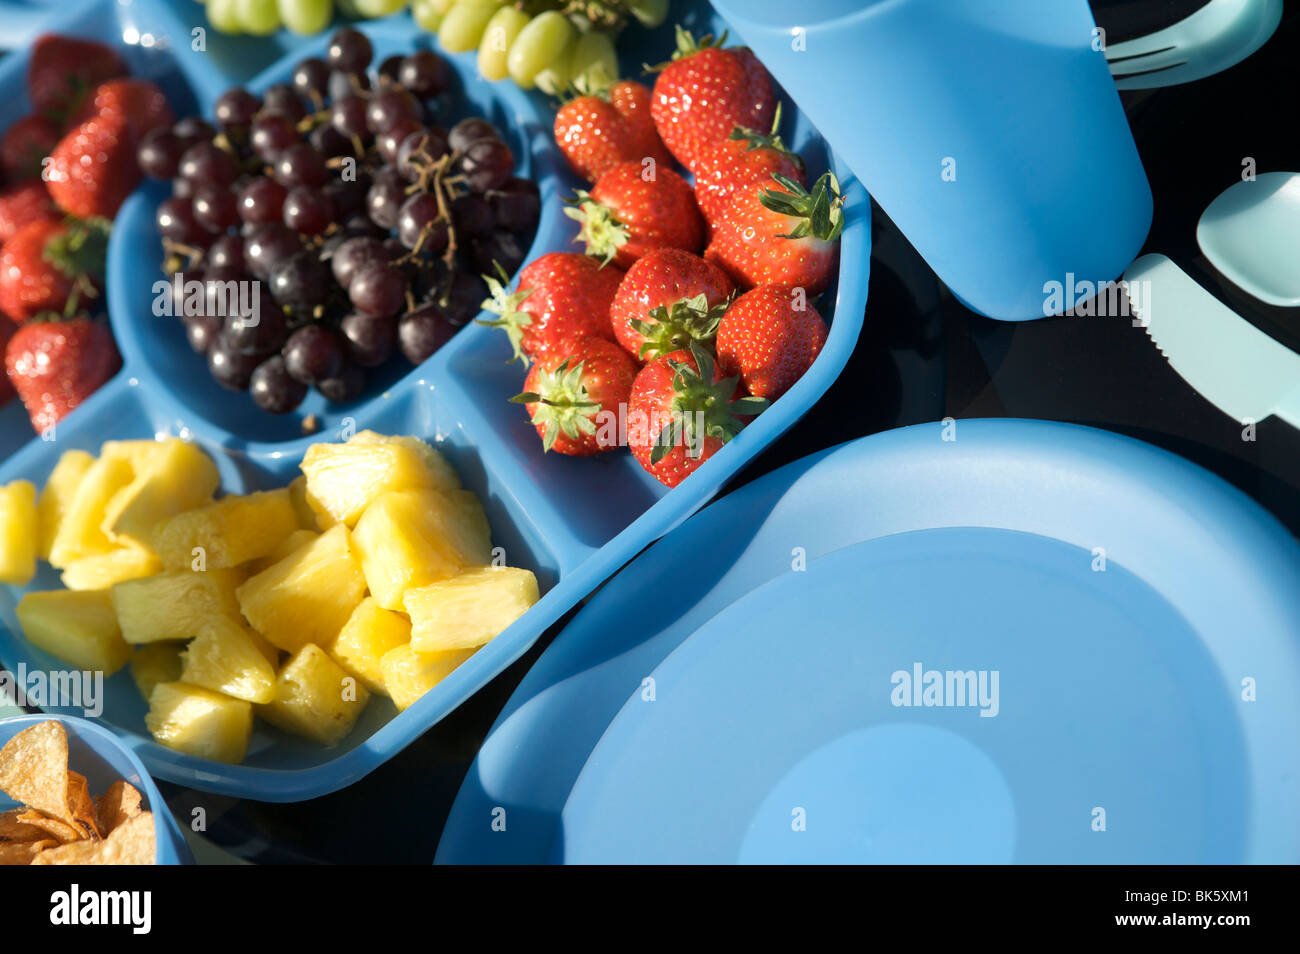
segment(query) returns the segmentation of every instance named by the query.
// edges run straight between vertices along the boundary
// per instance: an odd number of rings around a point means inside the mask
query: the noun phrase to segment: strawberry
[[[737,190],[732,204],[717,222],[704,257],[726,271],[739,286],[746,289],[765,284],[781,284],[802,287],[807,295],[816,295],[828,287],[837,252],[836,242],[844,226],[841,194],[834,174],[824,173],[809,191],[793,180],[780,175],[772,177],[778,188],[770,188],[772,182],[754,182]]]
[[[44,182],[38,180],[8,186],[0,190],[0,243],[7,241],[24,226],[40,219],[50,219],[58,215]]]
[[[821,352],[828,335],[827,324],[798,288],[780,285],[763,285],[746,292],[734,301],[723,316],[717,334],[717,355],[722,372],[728,376],[738,375],[749,394],[775,401],[799,380]]]
[[[630,79],[614,84],[610,89],[576,97],[558,109],[554,126],[556,143],[576,173],[594,183],[606,170],[623,161],[642,161],[648,157],[661,167],[672,163],[650,117],[650,89]]]
[[[126,124],[130,135],[137,141],[154,128],[172,125],[175,119],[161,89],[155,84],[145,80],[128,78],[113,80],[100,84],[85,102],[74,123],[84,122],[96,116],[121,118]]]
[[[716,333],[719,321],[735,289],[731,279],[719,269],[694,254],[677,249],[664,248],[652,250],[632,265],[621,282],[610,308],[610,319],[616,338],[629,353],[643,361],[686,348],[693,340],[710,346]]]
[[[28,323],[19,328],[5,348],[5,368],[10,380],[26,407],[36,433],[44,432],[81,403],[117,371],[122,363],[107,327],[84,317],[68,320]]]
[[[533,364],[524,383],[524,392],[510,400],[526,405],[530,419],[543,441],[543,449],[571,456],[591,456],[618,447],[617,414],[627,403],[639,366],[614,342],[599,338],[582,338],[569,341],[566,347],[547,354]]]
[[[135,140],[130,134],[127,118],[120,114],[108,114],[87,120],[68,133],[55,148],[48,167],[47,182],[51,196],[64,211],[79,218],[102,217],[111,219],[141,178],[135,157]]]
[[[15,322],[22,323],[45,311],[64,312],[76,291],[78,297],[94,297],[96,283],[102,283],[108,227],[102,223],[76,223],[72,225],[54,219],[40,219],[25,226],[0,248],[0,310]]]
[[[17,182],[41,178],[42,160],[52,152],[60,137],[58,125],[49,117],[37,114],[29,114],[11,125],[0,140],[0,166],[11,180]]]
[[[508,291],[508,280],[503,270],[499,270],[501,280],[485,275],[492,297],[482,306],[499,317],[483,324],[506,329],[516,358],[540,358],[566,342],[579,337],[596,337],[612,341],[614,336],[609,323],[609,308],[624,273],[614,266],[605,266],[589,256],[571,252],[552,252],[534,261],[520,271],[517,289],[513,294]]]
[[[736,126],[748,129],[769,129],[773,121],[776,99],[768,72],[750,50],[741,48],[723,49],[725,34],[715,43],[710,35],[697,41],[679,25],[676,32],[677,49],[671,62],[664,66],[656,79],[652,93],[651,116],[663,142],[676,159],[693,172],[696,162],[708,147],[727,138]]]
[[[734,398],[738,378],[722,379],[711,356],[696,344],[689,349],[658,357],[643,367],[633,384],[627,417],[627,443],[637,461],[661,483],[674,488],[741,430],[747,418],[764,410],[768,401],[753,397]]]
[[[781,111],[778,103],[771,131],[766,135],[739,126],[734,128],[729,137],[705,148],[698,157],[694,171],[695,180],[694,189],[697,202],[707,222],[712,225],[721,217],[730,204],[733,193],[741,187],[759,181],[770,183],[775,173],[801,184],[805,184],[803,160],[787,149],[777,132]]]
[[[16,331],[17,326],[11,321],[3,316],[0,316],[0,355],[4,352],[9,341]],[[7,374],[1,374],[0,379],[0,406],[6,404],[15,394],[12,384]]]
[[[125,63],[113,49],[98,42],[48,34],[38,38],[32,48],[27,70],[27,83],[29,99],[36,111],[64,121],[77,114],[83,102],[100,83],[127,75]]]
[[[647,170],[638,162],[623,162],[612,167],[599,178],[590,192],[578,191],[575,203],[565,209],[565,214],[579,222],[581,227],[577,240],[585,243],[587,253],[625,268],[655,247],[672,247],[698,253],[704,242],[704,223],[697,208],[691,188],[682,177],[668,168],[656,166]]]

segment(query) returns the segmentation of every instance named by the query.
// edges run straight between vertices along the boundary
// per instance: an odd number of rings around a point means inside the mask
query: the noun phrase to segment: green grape
[[[412,0],[411,6],[413,19],[420,28],[431,33],[437,32],[441,24],[444,15],[437,7],[435,0]]]
[[[574,46],[569,62],[570,82],[578,84],[580,80],[586,92],[592,92],[607,87],[617,81],[619,74],[617,56],[613,40],[608,34],[601,32],[590,32],[580,36]]]
[[[280,15],[286,27],[291,31],[298,34],[313,34],[324,30],[330,23],[333,18],[333,0],[278,0],[278,4]]]
[[[498,0],[458,0],[445,14],[438,32],[439,41],[445,51],[452,53],[463,52],[477,48],[485,31],[487,24],[501,4]]]
[[[356,0],[335,0],[336,5],[339,15],[353,19],[360,19],[362,15]]]
[[[536,75],[543,69],[559,60],[576,37],[577,31],[563,14],[553,10],[544,12],[533,18],[519,33],[508,54],[508,66],[511,77],[523,88],[531,88],[535,83]]]
[[[531,21],[529,15],[515,8],[507,6],[498,9],[488,22],[478,48],[478,66],[480,74],[488,80],[497,81],[508,77],[507,54],[517,35]]]
[[[627,0],[626,5],[633,16],[644,26],[652,29],[658,27],[666,20],[669,10],[669,0]]]
[[[407,0],[353,0],[360,15],[367,18],[379,18],[389,16],[403,9],[407,4]]]
[[[534,79],[535,86],[544,93],[553,96],[561,96],[566,93],[572,80],[571,66],[576,45],[569,48],[564,55],[539,72]]]
[[[212,27],[222,33],[242,33],[243,26],[238,11],[238,0],[208,0],[206,7],[208,20]]]
[[[277,0],[234,0],[238,19],[244,32],[257,36],[267,36],[280,28],[281,21],[277,6]]]

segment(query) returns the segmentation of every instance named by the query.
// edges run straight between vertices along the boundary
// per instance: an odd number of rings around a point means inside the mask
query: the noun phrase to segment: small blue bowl
[[[143,797],[143,807],[153,813],[157,846],[155,862],[160,865],[194,864],[191,852],[175,819],[140,759],[125,743],[110,731],[87,719],[57,715],[27,715],[0,720],[0,748],[22,731],[40,723],[53,720],[63,724],[68,738],[69,768],[85,776],[92,796],[102,794],[114,781],[121,779],[135,787]],[[12,801],[0,794],[0,812],[17,806]]]
[[[388,370],[353,405],[330,405],[314,395],[304,407],[322,422],[316,435],[300,437],[297,421],[260,413],[247,395],[225,392],[212,381],[201,358],[190,351],[177,320],[152,316],[153,284],[163,277],[153,213],[166,188],[147,184],[124,204],[115,222],[108,255],[108,305],[125,368],[59,425],[55,441],[32,440],[0,467],[0,483],[22,478],[42,485],[62,452],[73,447],[96,452],[105,440],[177,435],[194,441],[215,459],[227,494],[286,485],[312,442],[338,440],[362,429],[419,436],[437,443],[485,506],[496,544],[504,548],[508,562],[534,570],[544,596],[531,610],[402,714],[386,699],[373,699],[352,733],[333,749],[321,748],[258,723],[243,765],[226,765],[176,752],[152,741],[144,725],[146,706],[125,670],[105,681],[104,721],[120,733],[155,775],[193,788],[265,801],[293,801],[325,794],[358,780],[398,752],[521,656],[556,620],[638,552],[705,504],[743,467],[801,417],[837,378],[858,340],[866,300],[870,251],[870,200],[861,186],[827,150],[815,128],[786,102],[784,138],[807,159],[811,177],[830,167],[839,176],[847,197],[839,276],[819,307],[830,323],[829,339],[815,364],[791,390],[682,484],[671,490],[658,483],[625,452],[583,461],[545,453],[523,410],[506,400],[521,389],[523,375],[501,331],[471,323],[420,367]],[[553,114],[543,96],[479,78],[473,53],[448,57],[459,79],[456,113],[485,115],[502,129],[523,171],[541,188],[542,216],[527,262],[551,251],[572,249],[577,227],[562,215],[560,199],[582,184],[568,171],[553,142]],[[175,69],[205,105],[239,78],[217,73],[166,25],[176,20],[158,0],[134,0],[135,15],[153,30]],[[0,662],[35,670],[66,668],[22,638],[13,612],[22,590],[0,588]],[[378,60],[433,42],[406,16],[362,23]],[[627,76],[672,50],[672,24],[666,24],[623,50]],[[296,60],[325,51],[328,35],[312,38],[246,85],[254,91],[289,78]],[[698,34],[726,29],[704,2],[674,8],[674,19]],[[45,567],[30,589],[57,588],[58,575]],[[0,93],[19,96],[20,75],[10,71]],[[95,16],[109,16],[115,6],[100,0]]]

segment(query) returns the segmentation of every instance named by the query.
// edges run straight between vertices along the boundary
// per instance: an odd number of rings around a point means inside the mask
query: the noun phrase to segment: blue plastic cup
[[[971,309],[998,319],[1027,320],[1053,313],[1052,291],[1116,280],[1137,254],[1151,225],[1152,195],[1108,67],[1087,0],[806,0],[793,6],[786,0],[714,0],[714,5],[763,62],[954,294]]]
[[[117,778],[124,780],[141,792],[143,807],[152,813],[155,825],[156,863],[160,865],[193,864],[193,858],[181,831],[157,787],[134,752],[111,732],[89,720],[63,715],[44,714],[19,716],[0,720],[0,748],[21,731],[44,721],[58,721],[64,726],[68,738],[69,768],[85,776],[92,795],[102,794]],[[16,806],[0,792],[0,812]]]

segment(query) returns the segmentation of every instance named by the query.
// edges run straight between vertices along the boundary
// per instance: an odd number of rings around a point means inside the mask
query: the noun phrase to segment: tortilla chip
[[[99,839],[101,835],[96,823],[96,807],[89,791],[87,780],[78,772],[69,770],[68,800],[69,806],[74,819],[88,837]]]
[[[46,840],[30,841],[15,843],[0,843],[0,866],[30,865],[35,857],[48,848],[59,845],[55,841],[47,839]]]
[[[30,864],[35,865],[150,865],[155,863],[156,853],[154,822],[151,812],[144,812],[128,819],[112,831],[107,838],[101,841],[84,840],[46,849],[35,855]]]
[[[37,840],[48,837],[48,832],[42,829],[17,820],[26,811],[23,807],[0,813],[0,843],[7,842],[23,842]]]
[[[55,818],[51,818],[37,811],[30,809],[18,816],[17,821],[24,824],[40,829],[48,835],[63,843],[73,842],[86,839],[86,834],[78,826],[74,826]]]
[[[45,721],[16,734],[0,751],[0,789],[12,799],[55,819],[74,825],[76,820],[69,808],[68,744],[64,727],[56,721]]]
[[[106,792],[95,800],[97,829],[102,837],[106,837],[124,821],[141,813],[142,795],[133,786],[123,780],[117,780],[112,783]]]

